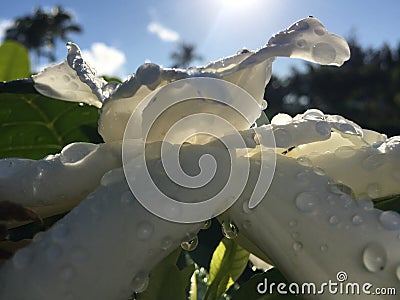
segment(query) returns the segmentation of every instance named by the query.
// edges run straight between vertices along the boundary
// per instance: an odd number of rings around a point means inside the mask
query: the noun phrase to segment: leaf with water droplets
[[[227,238],[223,238],[213,254],[210,266],[210,275],[208,283],[209,286],[206,293],[205,299],[217,299],[237,280],[244,270],[248,262],[249,252],[241,247],[234,241]]]
[[[181,248],[178,248],[157,265],[151,272],[149,284],[147,288],[144,292],[137,295],[136,299],[141,300],[166,299],[187,300],[186,289],[190,282],[190,279],[194,271],[194,265],[187,266],[181,270],[176,265],[179,256],[181,252]]]
[[[97,132],[97,126],[98,114],[96,108],[87,106],[81,107],[76,103],[71,103],[52,99],[36,94],[30,94],[2,93],[0,90],[0,130],[2,134],[2,138],[0,141],[0,157],[17,157],[37,159],[41,158],[49,154],[53,154],[59,152],[63,146],[76,141],[89,142],[101,142],[101,138]]]

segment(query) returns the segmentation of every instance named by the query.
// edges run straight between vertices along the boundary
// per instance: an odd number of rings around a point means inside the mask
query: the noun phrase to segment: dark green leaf
[[[298,300],[302,298],[291,294],[280,294],[277,292],[276,285],[280,283],[288,284],[288,283],[281,273],[275,268],[274,268],[263,273],[255,275],[249,280],[241,286],[237,292],[233,295],[232,300],[280,300],[278,299],[287,300]],[[261,285],[260,289],[263,293],[265,288],[266,289],[264,294],[257,291],[257,285]],[[272,288],[273,293],[269,293],[269,288]]]
[[[190,265],[181,270],[177,267],[176,263],[181,252],[181,248],[180,247],[168,256],[153,269],[150,275],[149,285],[145,292],[138,294],[137,300],[151,300],[164,299],[185,300],[187,299],[186,288],[190,283],[190,279],[194,271],[194,265]]]
[[[379,209],[384,210],[391,210],[396,211],[400,213],[400,195],[393,195],[391,196],[382,198],[374,199],[374,206]]]
[[[29,55],[28,51],[25,47],[18,43],[13,41],[7,41],[0,46],[0,81],[7,81],[21,78],[25,78],[30,76],[30,70]]]
[[[225,238],[223,238],[214,252],[211,262],[210,267],[209,289],[207,291],[205,299],[218,299],[239,277],[241,275],[247,264],[250,253],[238,245],[235,241]]]
[[[0,157],[17,157],[37,159],[41,158],[48,154],[53,154],[58,152],[66,145],[72,142],[100,142],[101,138],[97,132],[97,127],[98,113],[96,108],[88,106],[81,107],[78,103],[67,102],[53,99],[36,94],[22,94],[0,93],[0,129],[1,133],[0,146]]]

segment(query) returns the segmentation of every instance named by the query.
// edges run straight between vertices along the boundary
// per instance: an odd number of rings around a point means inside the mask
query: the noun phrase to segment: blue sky
[[[84,32],[79,35],[71,35],[71,39],[79,45],[86,55],[100,72],[123,76],[135,72],[138,67],[147,60],[165,66],[171,66],[170,53],[175,50],[180,41],[196,44],[198,52],[204,59],[194,63],[198,65],[232,54],[244,47],[255,49],[265,44],[273,34],[287,27],[299,19],[312,15],[320,20],[332,32],[347,37],[354,35],[364,46],[379,47],[385,42],[393,46],[400,44],[400,1],[396,0],[367,1],[343,0],[328,1],[316,0],[225,0],[128,1],[116,0],[104,2],[75,0],[65,1],[40,0],[7,1],[7,6],[0,11],[0,29],[8,25],[7,21],[30,12],[37,6],[49,8],[59,4],[74,14],[76,21],[82,25]],[[273,65],[273,73],[280,75],[287,75],[293,63],[291,59],[278,59]],[[57,61],[65,59],[66,50],[61,42],[57,47]]]

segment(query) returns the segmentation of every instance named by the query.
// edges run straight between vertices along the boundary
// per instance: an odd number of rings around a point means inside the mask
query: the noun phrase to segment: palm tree
[[[177,51],[173,52],[170,57],[174,61],[173,68],[185,68],[189,67],[190,63],[195,60],[199,60],[203,58],[199,55],[195,53],[195,46],[191,44],[185,43],[179,43]]]
[[[60,6],[57,6],[49,12],[44,11],[40,8],[35,9],[34,13],[15,19],[13,25],[6,30],[5,40],[14,40],[20,42],[30,50],[35,52],[37,58],[44,57],[51,61],[55,61],[55,54],[54,56],[56,42],[58,38],[64,41],[68,40],[67,34],[72,33],[80,33],[82,30],[80,26],[73,22],[73,17]]]

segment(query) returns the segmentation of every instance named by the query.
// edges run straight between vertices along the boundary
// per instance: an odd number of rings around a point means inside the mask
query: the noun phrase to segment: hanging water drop
[[[312,163],[310,159],[304,156],[301,156],[296,159],[299,164],[306,167],[312,167]]]
[[[198,238],[196,235],[194,238],[188,241],[183,242],[181,243],[181,247],[182,249],[187,251],[191,251],[195,250],[198,244]]]
[[[268,104],[269,103],[265,100],[262,100],[261,105],[261,110],[265,110],[267,108]]]
[[[225,237],[229,239],[233,239],[237,237],[239,231],[235,224],[231,223],[232,222],[227,222],[223,221],[221,224],[222,232]]]
[[[132,279],[131,286],[132,290],[137,293],[141,293],[145,291],[147,289],[149,281],[149,277],[144,272],[140,272]]]
[[[380,222],[384,227],[385,228],[389,230],[398,230],[400,227],[400,216],[397,212],[393,211],[385,211],[381,213],[379,217]]]
[[[295,202],[298,209],[303,212],[312,212],[315,208],[319,202],[319,198],[314,194],[309,192],[301,192],[296,198]]]
[[[362,257],[363,263],[366,269],[371,272],[376,272],[381,271],[385,268],[387,260],[387,255],[385,249],[380,245],[376,243],[371,243],[366,246],[363,252],[363,256]]]
[[[202,228],[204,230],[206,230],[210,228],[212,223],[212,220],[210,219],[208,220],[206,220]]]
[[[302,250],[303,248],[303,244],[301,242],[297,241],[293,243],[293,250],[296,252],[298,252]]]
[[[369,197],[373,199],[378,198],[380,197],[381,193],[381,189],[380,185],[376,183],[371,183],[373,184],[368,185],[367,189],[367,193]]]
[[[276,125],[276,126],[280,125],[284,125],[291,124],[293,120],[293,119],[290,115],[282,113],[279,113],[272,118],[271,123],[272,125]]]
[[[306,120],[325,120],[325,116],[323,112],[317,109],[308,109],[302,116],[303,119]]]
[[[339,223],[339,219],[336,215],[332,215],[329,219],[329,223],[333,225],[335,225]]]
[[[356,214],[356,216],[355,214],[352,218],[352,224],[356,225],[360,225],[363,221],[363,220],[361,216]]]

